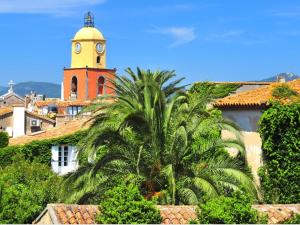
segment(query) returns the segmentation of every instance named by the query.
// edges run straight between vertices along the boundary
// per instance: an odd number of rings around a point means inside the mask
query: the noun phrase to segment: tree
[[[9,137],[7,133],[8,132],[5,132],[1,131],[0,134],[0,148],[4,148],[4,147],[8,146],[9,141]]]
[[[118,76],[115,85],[116,96],[107,96],[114,101],[106,101],[92,107],[96,110],[94,118],[94,123],[87,137],[83,141],[79,149],[79,158],[94,158],[79,171],[69,175],[66,181],[67,187],[79,179],[91,180],[96,176],[109,176],[117,174],[140,185],[144,195],[149,197],[158,192],[165,203],[172,204],[186,203],[195,204],[202,200],[204,195],[213,197],[230,190],[242,189],[255,195],[255,189],[249,173],[242,164],[224,152],[225,147],[237,147],[243,157],[244,149],[242,143],[238,140],[230,140],[222,141],[220,137],[221,129],[229,129],[236,132],[236,126],[220,117],[215,115],[216,110],[207,110],[206,106],[208,97],[199,98],[194,95],[188,95],[185,91],[183,86],[179,86],[182,79],[170,82],[175,76],[175,72],[161,71],[152,72],[138,69],[136,74],[128,68],[127,72],[130,78]],[[207,130],[214,131],[216,137],[212,138]]]
[[[202,224],[262,224],[267,223],[266,215],[262,215],[258,213],[258,211],[252,208],[252,204],[251,199],[243,194],[237,192],[229,197],[221,196],[217,198],[208,201],[204,204],[200,204],[200,209],[198,213],[199,223]]]
[[[99,207],[100,213],[96,218],[96,222],[100,224],[161,224],[162,220],[160,212],[156,207],[154,202],[146,200],[140,193],[137,187],[131,184],[127,185],[123,184],[118,186],[117,186],[112,189],[107,191],[104,196],[101,202]]]
[[[57,200],[56,195],[59,189],[59,178],[53,173],[49,167],[40,163],[33,162],[31,163],[23,159],[22,156],[16,156],[12,164],[0,170],[0,223],[4,224],[11,223],[31,223],[47,205],[47,203],[54,202]]]

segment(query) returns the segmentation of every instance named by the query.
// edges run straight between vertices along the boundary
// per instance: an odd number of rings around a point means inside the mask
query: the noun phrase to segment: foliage
[[[116,101],[104,101],[92,107],[97,110],[94,117],[95,121],[87,137],[83,139],[79,148],[79,158],[92,159],[76,172],[68,176],[65,184],[67,192],[72,191],[68,188],[75,183],[82,183],[76,189],[88,191],[83,196],[93,192],[97,178],[105,179],[117,175],[134,182],[140,187],[142,194],[150,198],[154,195],[159,195],[159,202],[163,204],[197,204],[202,201],[205,195],[209,198],[239,190],[251,193],[255,198],[256,192],[250,173],[245,167],[243,162],[229,156],[224,149],[228,147],[234,147],[240,150],[240,157],[244,156],[244,145],[238,140],[224,140],[220,138],[221,129],[233,130],[238,135],[237,128],[234,124],[223,119],[219,111],[207,109],[208,97],[200,97],[196,94],[186,94],[183,87],[179,85],[181,80],[170,81],[175,76],[174,72],[164,71],[151,72],[138,69],[136,74],[128,68],[129,77],[117,77],[114,83],[117,96],[105,96],[103,100],[112,98]]]
[[[7,146],[9,142],[9,137],[7,132],[5,132],[1,131],[0,134],[0,148],[3,148]]]
[[[260,122],[260,130],[259,130],[263,143],[262,149],[263,147],[264,166],[260,169],[261,185],[263,192],[265,203],[300,203],[300,143],[300,104],[296,104],[282,105],[276,102],[272,107],[265,111],[262,116]]]
[[[15,156],[12,164],[0,170],[0,223],[4,224],[9,223],[32,223],[32,222],[46,206],[48,202],[53,202],[57,201],[56,194],[58,190],[59,178],[53,173],[49,167],[40,163],[26,161],[20,156]]]
[[[24,145],[14,146],[10,146],[0,149],[0,167],[4,167],[11,164],[13,157],[17,154],[21,153],[28,160],[32,161],[34,160],[43,164],[50,166],[51,162],[51,152],[50,150],[53,145],[62,144],[68,144],[75,145],[86,135],[87,131],[79,131],[74,134],[67,136],[54,139],[49,139],[37,141],[32,142]]]
[[[96,218],[96,222],[102,224],[160,224],[162,221],[159,210],[155,206],[154,202],[145,200],[143,196],[139,192],[138,188],[132,185],[127,185],[123,184],[112,189],[106,192],[104,198],[101,202],[99,207],[100,213]]]
[[[293,217],[283,222],[285,224],[300,224],[300,214],[298,214]]]
[[[298,94],[297,92],[289,87],[290,86],[286,84],[282,84],[273,89],[272,94],[272,96],[279,98],[287,98],[293,96],[297,96]]]
[[[202,224],[247,224],[266,223],[266,217],[259,214],[256,210],[252,208],[251,200],[246,196],[240,193],[234,193],[233,196],[229,197],[222,196],[212,199],[208,201],[204,204],[200,204],[200,209],[198,213],[199,222]]]
[[[231,83],[217,84],[209,82],[198,82],[193,84],[189,91],[192,93],[196,93],[200,96],[206,97],[210,97],[212,99],[222,98],[227,96],[230,94],[235,92],[241,85],[239,84]]]

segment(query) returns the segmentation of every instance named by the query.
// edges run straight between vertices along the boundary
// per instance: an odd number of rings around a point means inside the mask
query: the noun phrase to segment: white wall
[[[245,145],[246,151],[246,159],[249,167],[250,167],[256,183],[257,185],[261,185],[260,184],[258,173],[258,169],[263,165],[262,154],[262,141],[260,136],[257,131],[258,127],[258,122],[262,113],[260,110],[247,110],[222,110],[223,117],[229,119],[237,124],[241,128],[242,132],[241,138]],[[222,131],[222,138],[226,139],[227,138],[234,138],[233,134],[227,131]],[[229,149],[229,151],[232,155],[236,154],[234,149]]]
[[[25,135],[25,107],[21,106],[15,106],[13,109],[13,138]]]
[[[261,110],[250,110],[252,109],[246,110],[242,110],[236,109],[238,110],[232,110],[222,109],[222,113],[224,118],[227,118],[239,125],[240,127],[243,131],[253,132],[257,132],[258,126],[258,122],[262,114]]]

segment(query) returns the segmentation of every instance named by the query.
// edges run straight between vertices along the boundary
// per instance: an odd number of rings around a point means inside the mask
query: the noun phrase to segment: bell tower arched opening
[[[78,81],[76,76],[74,76],[72,77],[71,86],[71,99],[77,98],[78,90]]]
[[[98,94],[97,92],[98,96],[99,96],[104,94],[105,90],[104,91],[105,87],[105,78],[102,76],[101,75],[98,79]]]

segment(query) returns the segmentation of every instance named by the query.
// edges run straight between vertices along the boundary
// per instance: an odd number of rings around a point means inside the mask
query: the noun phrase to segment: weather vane
[[[84,26],[87,27],[94,27],[94,17],[92,13],[91,12],[87,12],[85,15],[84,20]]]

